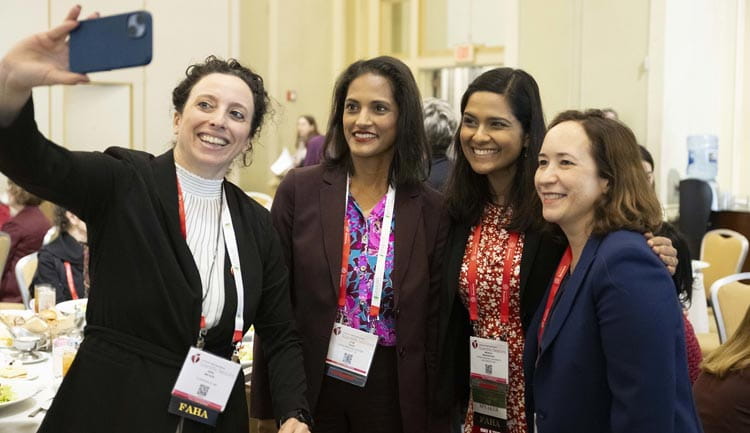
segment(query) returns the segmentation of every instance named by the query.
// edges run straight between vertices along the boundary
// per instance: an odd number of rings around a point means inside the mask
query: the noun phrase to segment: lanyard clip
[[[242,343],[241,341],[237,341],[234,345],[233,354],[232,352],[231,361],[233,362],[240,363],[239,356],[239,351],[241,347]]]
[[[203,349],[205,346],[205,337],[207,333],[207,329],[205,328],[201,328],[199,332],[199,334],[196,346],[199,349]]]

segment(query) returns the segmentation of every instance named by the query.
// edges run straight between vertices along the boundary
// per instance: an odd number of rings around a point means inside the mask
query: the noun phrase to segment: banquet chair
[[[719,333],[720,342],[723,343],[736,331],[750,305],[750,272],[744,272],[731,275],[718,280],[711,286],[711,292],[715,316]],[[748,284],[743,283],[742,280],[749,280]]]
[[[711,291],[713,283],[722,278],[740,272],[748,253],[748,239],[741,234],[735,231],[727,229],[716,229],[706,233],[702,240],[700,253],[701,257],[700,260],[707,262],[711,265],[703,270],[704,284],[707,299],[711,299],[712,294]]]
[[[5,269],[5,266],[9,252],[10,248],[11,242],[10,236],[5,232],[0,232],[0,272]]]
[[[19,259],[16,265],[15,272],[19,290],[22,296],[23,302],[26,308],[30,308],[30,291],[29,287],[37,268],[38,261],[37,252],[32,253]]]
[[[58,226],[53,226],[49,229],[47,231],[43,239],[42,245],[46,245],[53,241],[54,240],[59,236],[59,230]]]
[[[245,193],[251,198],[269,210],[271,209],[273,198],[269,195],[265,193],[254,191],[246,191]]]

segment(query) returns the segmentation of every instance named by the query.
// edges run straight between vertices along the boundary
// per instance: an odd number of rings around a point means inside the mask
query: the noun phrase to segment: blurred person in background
[[[697,409],[702,422],[705,433],[729,433],[750,432],[750,310],[749,308],[737,330],[731,335],[727,341],[712,352],[707,356],[701,366],[702,372],[693,386],[693,393]]]
[[[7,203],[7,187],[4,193],[0,194],[0,227],[2,227],[9,218],[10,220],[10,209]]]
[[[427,141],[431,147],[432,155],[430,176],[427,181],[429,185],[441,192],[445,183],[452,169],[453,164],[448,154],[450,150],[451,146],[458,123],[457,117],[453,109],[448,102],[440,99],[430,97],[424,99],[423,103],[424,117],[424,124]]]
[[[303,115],[298,118],[297,125],[297,134],[295,142],[294,165],[296,167],[314,165],[320,162],[324,138],[320,133],[315,118],[311,115]]]
[[[87,240],[87,233],[86,224],[74,214],[59,206],[54,207],[54,223],[58,236],[39,250],[37,269],[30,287],[31,296],[34,297],[34,288],[36,284],[48,284],[55,288],[57,302],[88,297],[89,284],[85,277],[84,265],[87,265],[84,250]]]
[[[0,302],[23,302],[16,277],[15,270],[18,260],[25,256],[35,252],[41,248],[45,234],[51,227],[49,221],[39,208],[43,200],[35,195],[27,191],[9,179],[7,193],[11,218],[3,224],[0,230],[9,234],[11,239],[11,244],[0,284]]]

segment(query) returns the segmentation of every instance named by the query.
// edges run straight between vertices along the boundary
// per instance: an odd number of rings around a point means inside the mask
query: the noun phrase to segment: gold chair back
[[[721,278],[740,272],[742,266],[748,253],[748,239],[741,234],[735,231],[727,229],[718,229],[707,232],[703,238],[701,245],[701,260],[707,262],[711,265],[703,270],[704,284],[707,299],[711,300],[711,288],[714,282]]]
[[[718,329],[720,342],[723,343],[737,330],[746,312],[750,306],[750,284],[745,284],[740,280],[750,280],[750,272],[731,275],[720,279],[715,282],[711,289],[713,306]]]

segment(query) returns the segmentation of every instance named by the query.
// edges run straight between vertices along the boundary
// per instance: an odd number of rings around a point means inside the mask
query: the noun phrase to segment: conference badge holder
[[[508,365],[508,342],[476,337],[470,337],[470,381],[472,394],[474,415],[473,424],[473,433],[490,431],[504,433],[509,432],[507,421]]]
[[[326,375],[360,387],[364,388],[378,341],[377,335],[349,327],[340,323],[335,323],[332,331],[326,360],[327,368]]]
[[[227,402],[235,383],[241,367],[239,364],[194,347],[191,347],[184,362],[172,392],[169,408],[169,412],[191,420],[210,425],[215,426],[219,414],[224,411]]]

